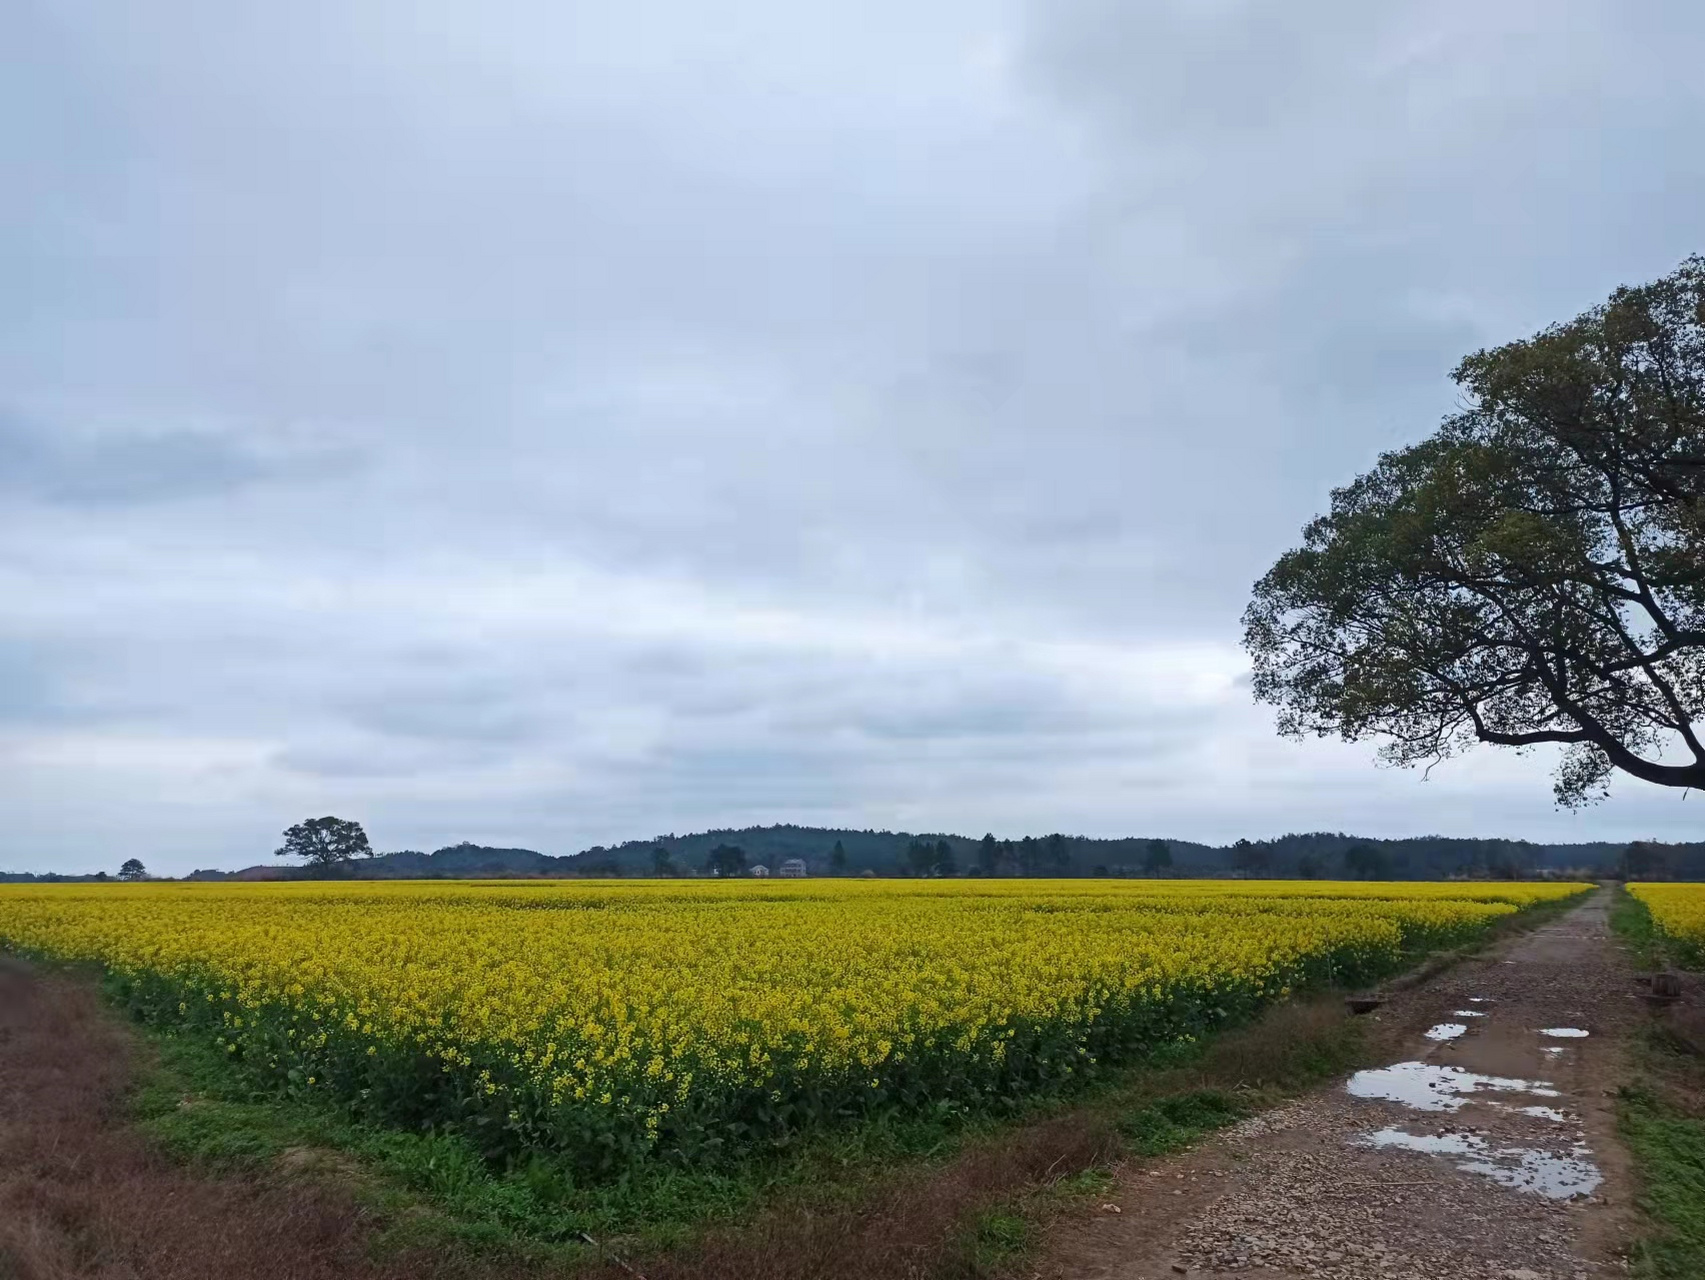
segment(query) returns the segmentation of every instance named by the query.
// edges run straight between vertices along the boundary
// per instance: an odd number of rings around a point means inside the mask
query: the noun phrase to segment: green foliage
[[[1253,842],[1245,838],[1239,838],[1232,847],[1233,867],[1242,874],[1253,876],[1266,873],[1271,868],[1271,850],[1266,844]]]
[[[147,873],[144,865],[138,858],[130,858],[123,863],[118,873],[118,879],[125,881],[139,881],[147,878]]]
[[[1646,968],[1663,968],[1667,961],[1663,935],[1645,904],[1618,886],[1610,913],[1610,923],[1613,930],[1630,946],[1639,964]]]
[[[1618,873],[1625,880],[1647,880],[1664,878],[1671,874],[1670,858],[1668,848],[1661,843],[1649,841],[1633,841],[1624,849],[1618,861]]]
[[[1344,868],[1347,876],[1362,879],[1382,879],[1390,874],[1390,858],[1381,850],[1366,842],[1358,842],[1344,852]]]
[[[1121,1129],[1136,1153],[1145,1156],[1159,1156],[1191,1145],[1209,1133],[1233,1123],[1249,1114],[1247,1105],[1220,1091],[1204,1090],[1158,1100],[1131,1112],[1121,1122]]]
[[[741,874],[748,865],[747,853],[738,845],[719,844],[706,856],[705,869],[718,876],[735,876]]]
[[[373,851],[366,833],[358,822],[328,816],[305,820],[284,831],[284,844],[275,852],[276,856],[302,858],[307,865],[322,868],[334,867],[357,857],[373,857]]]
[[[1033,1244],[1033,1223],[1020,1212],[1007,1208],[984,1211],[974,1223],[968,1253],[972,1273],[979,1276],[999,1273],[1025,1254]]]
[[[177,1157],[219,1173],[269,1166],[295,1153],[324,1154],[326,1167],[353,1174],[353,1186],[390,1221],[391,1243],[441,1240],[449,1247],[501,1248],[571,1260],[581,1256],[580,1234],[630,1236],[649,1246],[677,1244],[703,1223],[729,1217],[760,1202],[771,1187],[788,1182],[796,1171],[754,1164],[739,1177],[711,1171],[656,1170],[612,1184],[582,1185],[567,1166],[540,1155],[510,1165],[492,1165],[464,1137],[430,1128],[407,1129],[361,1122],[343,1108],[310,1094],[281,1096],[196,1039],[157,1035],[158,1061],[135,1096],[134,1107],[143,1131]]]
[[[1639,1203],[1659,1228],[1654,1235],[1637,1243],[1633,1251],[1634,1275],[1652,1280],[1695,1280],[1705,1273],[1705,1120],[1685,1113],[1650,1089],[1633,1087],[1621,1092],[1618,1109],[1620,1131],[1639,1169],[1644,1190]]]
[[[1519,748],[1556,743],[1566,748],[1555,778],[1559,802],[1575,806],[1601,795],[1613,770],[1666,786],[1705,786],[1705,750],[1691,726],[1705,711],[1705,258],[1691,258],[1665,280],[1615,293],[1605,305],[1528,339],[1468,357],[1454,374],[1469,404],[1422,444],[1383,455],[1375,469],[1333,493],[1331,511],[1306,527],[1302,546],[1283,555],[1257,585],[1244,619],[1257,699],[1277,705],[1282,733],[1383,739],[1382,756],[1405,766],[1437,760],[1478,741]]]

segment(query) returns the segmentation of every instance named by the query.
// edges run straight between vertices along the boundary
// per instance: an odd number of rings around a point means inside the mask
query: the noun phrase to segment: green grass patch
[[[1644,1187],[1639,1206],[1649,1215],[1655,1229],[1649,1237],[1637,1243],[1632,1253],[1634,1275],[1654,1280],[1696,1280],[1705,1274],[1705,1118],[1688,1113],[1650,1086],[1638,1085],[1622,1090],[1618,1110],[1620,1131],[1636,1163]]]
[[[1219,1090],[1199,1090],[1173,1097],[1162,1098],[1132,1111],[1121,1120],[1120,1128],[1135,1154],[1150,1157],[1163,1155],[1192,1145],[1207,1135],[1250,1115],[1250,1104]]]
[[[984,1211],[975,1220],[967,1248],[967,1264],[971,1274],[978,1276],[998,1275],[1027,1254],[1034,1245],[1035,1229],[1032,1220],[1021,1211],[1007,1208]]]
[[[1669,961],[1664,937],[1646,905],[1627,891],[1625,887],[1618,885],[1615,890],[1609,920],[1612,929],[1632,951],[1637,964],[1644,968],[1657,969],[1664,968]]]
[[[493,1167],[460,1135],[426,1130],[414,1132],[353,1122],[337,1104],[299,1097],[286,1099],[247,1080],[213,1049],[196,1040],[155,1035],[156,1059],[134,1096],[134,1112],[143,1133],[176,1157],[215,1174],[268,1169],[321,1170],[350,1186],[386,1224],[375,1244],[382,1249],[423,1245],[575,1263],[589,1256],[581,1233],[657,1249],[677,1244],[701,1224],[740,1212],[765,1190],[760,1180],[663,1170],[645,1178],[578,1187],[566,1168],[541,1158],[506,1168]]]

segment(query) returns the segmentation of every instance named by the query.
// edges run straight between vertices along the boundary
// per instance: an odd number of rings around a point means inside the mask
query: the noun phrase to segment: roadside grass
[[[1636,1078],[1618,1093],[1618,1129],[1633,1158],[1642,1188],[1637,1202],[1648,1220],[1649,1231],[1630,1251],[1633,1274],[1646,1280],[1694,1280],[1705,1275],[1705,1064],[1691,1038],[1680,1035],[1664,1022],[1653,1020],[1632,1043]],[[1644,904],[1619,885],[1609,918],[1613,930],[1624,940],[1642,969],[1662,969],[1678,962]]]
[[[1670,960],[1663,937],[1645,904],[1628,892],[1625,886],[1617,885],[1610,912],[1610,926],[1629,947],[1639,967],[1646,969],[1661,969]]]
[[[1635,1161],[1642,1185],[1639,1203],[1653,1230],[1632,1249],[1633,1275],[1651,1280],[1696,1280],[1705,1274],[1705,1075],[1696,1056],[1679,1054],[1674,1046],[1654,1035],[1640,1053],[1646,1070],[1639,1081],[1621,1090],[1618,1106],[1619,1130]]]
[[[954,1109],[866,1122],[726,1171],[650,1169],[607,1184],[577,1185],[566,1168],[545,1158],[508,1168],[492,1166],[456,1134],[360,1125],[334,1102],[280,1096],[202,1041],[140,1027],[154,1053],[134,1097],[134,1114],[146,1135],[177,1158],[216,1173],[315,1178],[348,1188],[370,1212],[379,1253],[424,1250],[462,1260],[478,1274],[547,1268],[595,1278],[625,1276],[631,1262],[650,1279],[843,1280],[888,1274],[941,1278],[1013,1274],[1038,1249],[1047,1222],[1108,1192],[1119,1163],[1183,1150],[1223,1127],[1363,1064],[1368,1051],[1365,1023],[1347,1016],[1339,990],[1300,995],[1203,1041],[1168,1045],[1063,1097],[1040,1099],[1000,1116]],[[1507,919],[1464,949],[1405,956],[1403,986],[1553,917],[1575,903],[1539,906]]]

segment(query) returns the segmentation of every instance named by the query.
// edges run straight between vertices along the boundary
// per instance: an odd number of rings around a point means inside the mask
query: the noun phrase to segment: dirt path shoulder
[[[1625,1273],[1618,1251],[1632,1227],[1630,1171],[1615,1132],[1614,1090],[1625,1079],[1624,1038],[1643,1015],[1625,956],[1608,931],[1609,892],[1601,889],[1577,909],[1397,996],[1377,1013],[1379,1038],[1391,1046],[1390,1064],[1240,1125],[1179,1159],[1127,1170],[1100,1212],[1058,1223],[1039,1276],[1080,1280],[1146,1280],[1150,1277],[1324,1277],[1340,1280],[1578,1280]]]
[[[367,1257],[368,1224],[355,1204],[316,1185],[198,1177],[151,1150],[126,1122],[122,1111],[138,1045],[128,1029],[103,1008],[92,985],[38,972],[0,955],[0,1280],[354,1280],[392,1280],[420,1273],[404,1259],[378,1266]]]

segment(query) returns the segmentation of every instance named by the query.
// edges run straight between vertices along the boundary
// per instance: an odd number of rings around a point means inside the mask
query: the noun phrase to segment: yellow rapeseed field
[[[1694,963],[1705,961],[1705,884],[1640,883],[1627,885],[1628,891],[1646,905],[1659,931],[1676,944],[1684,959]]]
[[[211,1036],[235,1061],[290,1090],[327,1092],[374,1120],[453,1126],[494,1154],[547,1148],[596,1177],[647,1159],[711,1161],[833,1121],[885,1110],[999,1105],[1066,1086],[1105,1064],[1197,1035],[1307,984],[1371,981],[1417,950],[1457,942],[1521,907],[1582,892],[1581,885],[1059,880],[660,882],[446,882],[0,886],[0,943],[27,953],[103,965],[117,994],[138,1016],[179,1033]]]

